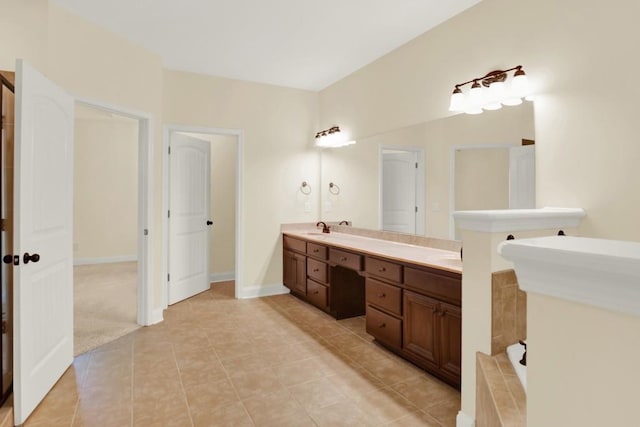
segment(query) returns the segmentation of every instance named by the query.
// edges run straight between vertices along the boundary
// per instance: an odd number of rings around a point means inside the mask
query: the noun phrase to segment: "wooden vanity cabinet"
[[[307,282],[307,301],[317,307],[327,312],[329,308],[329,297],[330,293],[329,278],[329,267],[327,261],[329,251],[328,247],[320,244],[310,242],[306,242],[306,252],[307,256],[306,260]]]
[[[304,254],[306,250],[306,242],[302,240],[296,239],[285,235],[283,238],[283,284],[294,293],[301,296],[306,296],[307,290],[307,278],[306,257]]]
[[[461,320],[462,316],[460,296],[461,292],[461,279],[438,274],[433,272],[405,267],[405,283],[406,287],[403,292],[403,351],[409,359],[422,366],[430,372],[455,386],[460,387],[461,367]]]
[[[402,348],[402,289],[399,285],[402,279],[402,265],[377,258],[365,257],[365,271],[366,275],[365,288],[366,314],[366,331],[379,342],[393,348],[396,352]]]

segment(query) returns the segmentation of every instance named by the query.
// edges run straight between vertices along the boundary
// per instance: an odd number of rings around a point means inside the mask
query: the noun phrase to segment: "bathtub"
[[[509,359],[512,364],[517,375],[526,393],[527,384],[526,371],[526,367],[519,363],[520,359],[521,360],[525,350],[523,345],[517,343],[507,347],[507,354]]]

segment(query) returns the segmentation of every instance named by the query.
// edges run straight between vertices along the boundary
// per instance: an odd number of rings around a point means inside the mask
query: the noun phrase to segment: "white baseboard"
[[[274,284],[272,285],[258,286],[246,287],[239,290],[238,294],[238,298],[245,299],[263,297],[277,295],[287,294],[291,291],[287,288],[281,284]]]
[[[152,311],[152,317],[149,321],[149,325],[146,326],[148,326],[159,323],[163,321],[163,309],[161,308],[157,308]]]
[[[110,263],[127,262],[137,261],[137,255],[126,255],[124,256],[100,257],[76,258],[74,258],[73,266],[79,265],[102,264]]]
[[[235,280],[235,272],[231,271],[232,272],[218,273],[211,273],[209,277],[210,284],[211,283],[222,282]]]
[[[456,427],[475,427],[475,420],[471,417],[461,411],[459,411],[456,418]]]

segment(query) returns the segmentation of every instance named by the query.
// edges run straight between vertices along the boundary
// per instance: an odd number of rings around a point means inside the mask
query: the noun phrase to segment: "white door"
[[[19,258],[19,266],[14,268],[14,404],[16,426],[22,424],[73,361],[72,193],[73,189],[73,141],[74,99],[24,62],[18,60],[16,68],[15,207],[15,233],[14,254]]]
[[[509,209],[520,209],[535,208],[535,145],[529,145],[510,148],[509,154],[510,158],[509,163]]]
[[[382,184],[382,229],[386,231],[393,231],[414,234],[416,233],[416,212],[417,208],[416,197],[416,185],[417,177],[416,173],[417,153],[408,151],[388,152],[383,151]]]
[[[169,201],[169,282],[168,302],[172,304],[209,289],[209,258],[210,244],[208,231],[210,203],[210,143],[184,134],[173,133],[170,140]]]

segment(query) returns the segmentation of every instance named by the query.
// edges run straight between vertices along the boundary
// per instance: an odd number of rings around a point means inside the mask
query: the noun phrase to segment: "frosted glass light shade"
[[[512,97],[510,98],[509,98],[502,100],[502,104],[506,106],[514,106],[522,104],[522,99],[518,97]]]
[[[528,77],[523,73],[515,76],[512,81],[511,88],[513,95],[518,96],[516,97],[521,97],[525,96],[529,94],[529,88]]]
[[[497,81],[490,84],[487,93],[487,102],[490,104],[499,103],[505,97],[506,93],[506,87],[504,82]]]
[[[486,110],[499,110],[501,107],[502,109],[502,104],[499,102],[491,102],[493,103],[484,104],[482,108]]]
[[[461,89],[456,89],[452,95],[451,98],[449,110],[455,112],[464,111],[466,102],[465,103],[465,98],[464,94],[459,90]]]
[[[483,112],[482,108],[478,107],[472,107],[464,111],[466,114],[475,115],[480,114]]]
[[[475,83],[470,90],[469,95],[469,102],[471,109],[478,107],[480,107],[486,103],[486,96],[482,86],[476,83]]]

